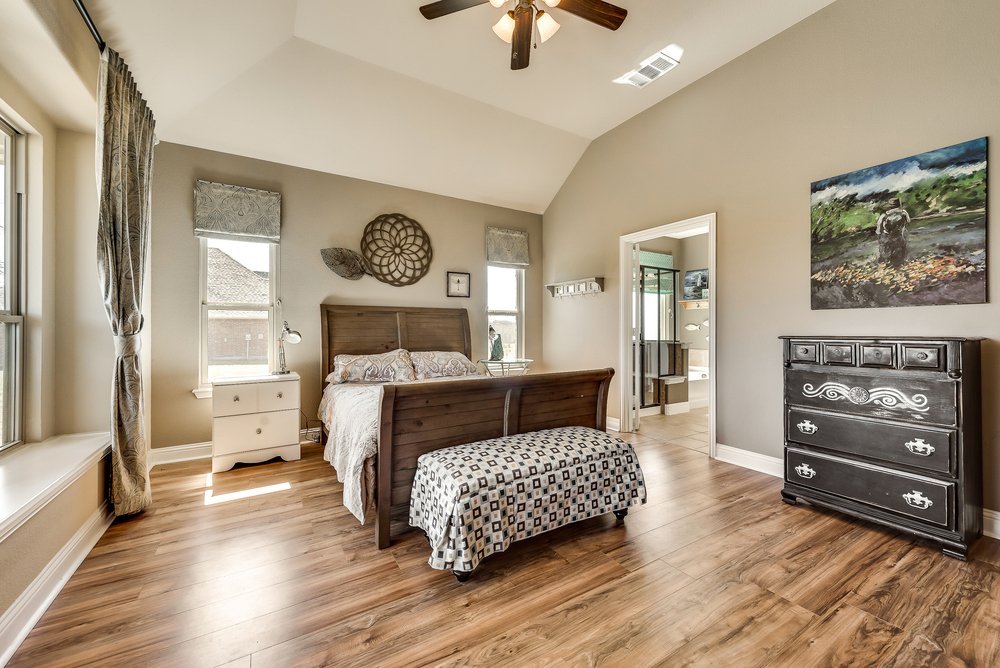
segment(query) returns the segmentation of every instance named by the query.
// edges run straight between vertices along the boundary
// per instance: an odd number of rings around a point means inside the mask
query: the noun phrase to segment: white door
[[[641,356],[640,335],[642,323],[640,321],[641,305],[640,300],[642,299],[639,250],[639,244],[632,244],[633,265],[632,269],[633,285],[632,316],[632,340],[633,344],[632,369],[633,390],[629,407],[629,419],[630,431],[638,431],[640,427],[640,412],[642,392]]]

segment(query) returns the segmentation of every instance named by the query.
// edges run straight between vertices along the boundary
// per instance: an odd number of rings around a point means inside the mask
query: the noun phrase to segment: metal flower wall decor
[[[398,287],[414,284],[428,272],[433,256],[432,248],[428,235],[419,223],[399,213],[381,215],[367,225],[362,236],[361,253],[345,248],[329,248],[321,250],[321,256],[328,267],[340,276],[352,280],[358,280],[367,273],[381,282]]]

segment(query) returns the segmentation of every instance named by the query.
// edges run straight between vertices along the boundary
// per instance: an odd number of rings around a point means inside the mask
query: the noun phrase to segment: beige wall
[[[58,370],[58,381],[55,386],[55,433],[66,434],[109,430],[112,373],[115,359],[113,339],[104,308],[97,272],[96,256],[98,205],[95,174],[95,136],[60,130],[56,175],[57,190],[56,203],[57,207],[56,286],[55,295],[59,326],[55,333],[55,365]]]
[[[680,240],[680,261],[674,264],[681,271],[678,275],[678,300],[683,299],[683,285],[685,272],[708,268],[708,234],[703,234]],[[691,348],[707,350],[709,342],[705,337],[710,335],[710,327],[705,327],[701,324],[709,318],[709,309],[687,309],[679,304],[678,332],[680,340],[691,344]],[[701,330],[688,331],[683,327],[690,323],[701,325]],[[713,288],[713,277],[709,276],[709,290]]]
[[[280,267],[280,288],[285,320],[303,335],[302,344],[285,346],[288,366],[302,376],[302,409],[314,421],[320,396],[320,303],[462,307],[469,309],[475,358],[485,356],[486,320],[485,226],[489,225],[528,231],[531,264],[526,273],[526,355],[537,360],[533,368],[541,368],[541,216],[282,165],[162,142],[156,149],[153,190],[152,279],[152,317],[156,324],[152,339],[152,444],[154,448],[211,441],[211,401],[196,399],[190,391],[198,385],[199,323],[199,243],[193,235],[193,187],[198,178],[282,193],[282,233]],[[367,277],[350,282],[332,273],[321,260],[320,249],[328,247],[359,248],[364,225],[382,213],[400,212],[420,222],[431,239],[434,255],[428,274],[415,285],[396,288]],[[445,277],[448,270],[471,273],[471,299],[445,297]]]
[[[64,546],[95,512],[106,505],[103,491],[106,487],[106,477],[110,464],[110,456],[98,462],[9,536],[0,545],[0,610],[7,610]]]
[[[715,211],[718,215],[717,276],[711,277],[717,308],[718,436],[720,443],[775,457],[782,455],[780,334],[987,336],[984,346],[984,472],[987,508],[1000,508],[999,420],[996,411],[1000,373],[1000,304],[811,312],[809,297],[809,194],[812,181],[980,137],[1000,135],[1000,82],[995,71],[1000,58],[1000,4],[993,0],[840,0],[593,142],[545,214],[545,282],[570,276],[605,275],[607,292],[595,300],[544,300],[545,363],[552,369],[618,364],[618,236]],[[990,253],[996,263],[998,235],[989,235]],[[992,270],[990,295],[997,295],[998,272]],[[988,190],[998,193],[994,166]]]

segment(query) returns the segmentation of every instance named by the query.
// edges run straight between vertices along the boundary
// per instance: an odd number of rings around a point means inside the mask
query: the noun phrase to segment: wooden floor
[[[822,510],[780,503],[778,479],[710,460],[700,452],[643,436],[632,436],[647,480],[650,502],[618,525],[610,515],[563,528],[486,559],[467,584],[427,566],[428,547],[422,535],[411,531],[383,552],[375,551],[372,527],[359,525],[341,506],[341,487],[317,446],[304,447],[304,460],[243,468],[209,477],[209,461],[155,467],[152,475],[155,505],[140,516],[113,524],[23,644],[9,666],[193,667],[389,666],[623,666],[705,666],[729,668],[839,666],[890,667],[1000,665],[1000,541],[980,539],[966,564],[897,534]],[[291,488],[226,502],[224,494],[284,484]],[[206,492],[220,502],[206,506]]]

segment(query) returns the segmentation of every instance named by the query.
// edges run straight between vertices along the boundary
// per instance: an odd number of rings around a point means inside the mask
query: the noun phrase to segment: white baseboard
[[[691,408],[690,402],[677,402],[675,403],[669,403],[664,405],[664,415],[675,415],[689,412]]]
[[[620,422],[619,418],[611,417],[610,416],[606,418],[606,429],[612,431],[620,432]]]
[[[150,451],[148,464],[149,468],[158,465],[204,459],[212,457],[212,442],[201,443],[173,446],[161,448],[155,448]]]
[[[659,406],[653,406],[655,407],[640,408],[639,413],[640,417],[648,417],[662,414]]]
[[[717,443],[716,450],[716,459],[722,461],[777,477],[784,477],[784,464],[783,459],[760,454]]]
[[[103,507],[96,510],[87,521],[52,559],[41,572],[0,618],[0,666],[6,665],[19,646],[79,566],[113,521],[114,515],[110,507]]]
[[[706,396],[705,398],[693,399],[689,400],[690,407],[691,409],[704,408],[709,406],[709,400]]]
[[[983,513],[983,524],[984,522],[983,532],[985,536],[996,539],[1000,538],[1000,512],[984,508]]]

